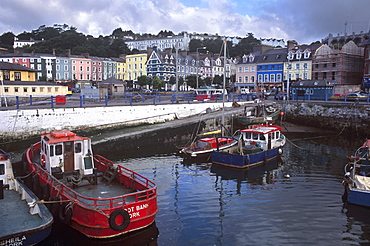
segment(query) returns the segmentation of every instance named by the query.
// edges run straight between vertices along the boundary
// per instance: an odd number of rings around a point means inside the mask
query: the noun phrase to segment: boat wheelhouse
[[[214,151],[211,155],[212,163],[227,166],[241,168],[249,167],[260,164],[265,163],[278,157],[282,154],[283,150],[282,149],[286,141],[285,136],[281,132],[281,127],[274,125],[257,125],[240,131],[241,137],[237,145],[225,151]]]
[[[54,131],[41,136],[41,141],[33,145],[26,151],[25,160],[33,177],[31,182],[34,190],[38,191],[38,196],[52,202],[51,211],[63,222],[68,224],[88,237],[99,238],[109,238],[146,227],[153,223],[158,210],[157,201],[156,184],[139,174],[120,165],[115,164],[111,161],[99,155],[93,155],[91,144],[91,139],[81,136],[69,131]]]

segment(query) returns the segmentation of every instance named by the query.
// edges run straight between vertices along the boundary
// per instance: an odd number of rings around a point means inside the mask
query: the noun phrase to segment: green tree
[[[155,76],[154,78],[153,76],[152,83],[153,89],[157,89],[158,90],[163,88],[164,86],[164,81],[159,78]]]
[[[187,85],[193,88],[196,88],[196,76],[194,75],[190,75],[186,77]]]
[[[3,34],[0,37],[0,47],[11,49],[13,48],[14,40],[15,35],[11,32],[7,32]]]
[[[236,45],[234,50],[233,57],[238,56],[242,57],[244,54],[248,54],[253,52],[253,46],[260,45],[260,41],[254,37],[253,33],[248,33],[246,38],[241,39],[239,43],[239,44]]]
[[[146,75],[142,75],[143,76],[139,76],[137,79],[137,83],[141,88],[145,87],[145,86],[150,84],[150,78],[147,76]]]

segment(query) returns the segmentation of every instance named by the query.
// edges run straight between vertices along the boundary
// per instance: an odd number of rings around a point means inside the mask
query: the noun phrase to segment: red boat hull
[[[120,166],[117,167],[118,171],[115,177],[118,184],[124,187],[129,187],[136,192],[108,198],[88,197],[80,194],[63,183],[50,174],[39,164],[32,161],[40,148],[40,143],[36,143],[26,151],[26,160],[29,170],[34,173],[33,177],[38,177],[38,180],[32,182],[39,182],[39,184],[32,184],[47,190],[43,195],[45,200],[55,201],[50,204],[50,210],[56,212],[61,220],[85,235],[94,238],[110,238],[147,227],[153,223],[158,210],[157,201],[156,185],[152,182],[139,174]],[[100,172],[104,172],[112,162],[100,156],[94,156],[94,161],[96,166]],[[48,197],[44,197],[46,192]]]

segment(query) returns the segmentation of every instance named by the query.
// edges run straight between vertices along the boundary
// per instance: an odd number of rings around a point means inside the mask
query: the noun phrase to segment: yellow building
[[[0,62],[0,95],[5,97],[24,96],[40,96],[63,95],[68,95],[68,87],[49,82],[36,81],[36,75],[37,71],[27,67],[16,64],[4,62]]]
[[[125,59],[121,58],[112,58],[115,62],[116,60],[116,77],[115,77],[116,79],[124,81],[126,79],[125,76],[126,68],[126,64]]]
[[[139,76],[147,75],[146,69],[147,53],[145,52],[146,53],[141,53],[129,55],[126,56],[126,67],[125,80],[131,80],[136,81]]]

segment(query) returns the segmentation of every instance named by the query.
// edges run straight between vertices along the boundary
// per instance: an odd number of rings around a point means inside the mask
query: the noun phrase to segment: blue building
[[[331,96],[333,95],[333,90],[334,84],[330,81],[328,81],[324,79],[325,80],[306,80],[296,81],[291,84],[291,99],[294,100],[326,100]]]
[[[281,48],[275,49],[268,50],[261,55],[259,57],[257,64],[257,79],[258,87],[262,89],[262,88],[266,89],[282,87],[284,71],[284,64],[287,60],[287,48]]]

